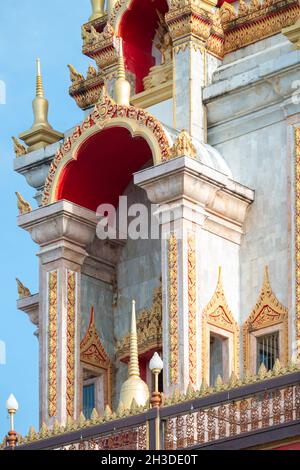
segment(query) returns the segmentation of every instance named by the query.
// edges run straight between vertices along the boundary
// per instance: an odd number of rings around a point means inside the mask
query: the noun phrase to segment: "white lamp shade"
[[[12,411],[14,412],[18,411],[19,407],[19,405],[16,399],[13,394],[11,394],[8,399],[6,403],[6,407],[8,411]]]
[[[163,368],[163,362],[158,353],[156,352],[155,352],[151,360],[150,359],[149,367],[151,371],[156,370],[157,370],[161,371]]]

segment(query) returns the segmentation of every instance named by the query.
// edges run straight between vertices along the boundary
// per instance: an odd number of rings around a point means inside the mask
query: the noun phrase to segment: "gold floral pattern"
[[[72,271],[68,271],[67,276],[67,413],[69,417],[74,417],[74,410],[75,388],[75,333],[76,311],[76,273]]]
[[[57,396],[56,392],[57,378],[56,372],[57,360],[57,287],[58,275],[57,271],[49,272],[48,279],[48,411],[49,417],[54,417],[56,413],[56,400]]]
[[[197,335],[196,312],[196,241],[195,234],[191,234],[188,239],[188,327],[189,359],[189,381],[192,385],[196,385],[197,379]]]
[[[177,256],[178,252],[177,247],[177,238],[175,234],[172,233],[168,241],[168,288],[169,310],[169,369],[170,383],[175,385],[178,381],[178,263]]]

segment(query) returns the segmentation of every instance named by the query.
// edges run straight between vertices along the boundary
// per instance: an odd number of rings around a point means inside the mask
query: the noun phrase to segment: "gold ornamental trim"
[[[189,383],[195,386],[197,382],[197,307],[196,300],[197,296],[196,283],[196,239],[195,234],[191,234],[188,239],[188,333],[189,355]]]
[[[80,345],[80,359],[81,363],[98,369],[105,372],[105,388],[104,393],[105,401],[105,405],[112,406],[112,363],[100,339],[100,337],[95,324],[95,320],[94,307],[92,307],[89,325],[85,335]]]
[[[57,377],[56,373],[57,361],[57,299],[58,275],[57,271],[48,273],[48,411],[49,417],[53,417],[56,415],[57,407],[56,401],[57,397]]]
[[[74,413],[75,409],[74,405],[75,395],[75,337],[76,315],[76,273],[72,271],[68,271],[67,274],[67,385],[67,415],[74,418]]]
[[[210,301],[204,309],[202,315],[202,377],[204,382],[206,381],[208,370],[208,363],[207,359],[209,356],[209,351],[207,350],[209,329],[209,324],[223,330],[232,333],[233,337],[233,349],[232,353],[233,361],[233,370],[228,372],[230,376],[233,371],[236,376],[239,376],[239,351],[240,347],[239,340],[239,335],[240,331],[239,326],[234,317],[228,305],[224,291],[222,277],[222,272],[220,266],[216,289]]]
[[[282,29],[292,25],[296,22],[300,15],[300,6],[298,0],[265,0],[262,2],[253,0],[248,7],[244,5],[244,2],[240,2],[240,9],[237,17],[224,25],[225,35],[224,54],[231,52],[281,32]]]
[[[259,297],[255,306],[243,326],[243,355],[244,371],[250,371],[250,357],[251,353],[250,348],[250,338],[251,332],[257,331],[264,328],[282,324],[283,326],[283,356],[282,366],[288,363],[288,309],[282,305],[273,292],[270,283],[268,269],[266,266],[264,276],[263,285]]]
[[[172,233],[168,241],[168,290],[169,312],[169,375],[171,384],[178,384],[178,307],[178,259],[177,238],[175,234]]]
[[[300,361],[300,201],[300,135],[300,127],[296,127],[294,131],[295,145],[295,168],[294,166],[295,174],[295,254],[296,252],[295,261],[296,265],[295,270],[295,280],[296,284],[295,288],[296,296],[296,317],[295,324],[296,330],[297,352],[297,357]]]
[[[149,309],[144,309],[140,314],[137,320],[137,325],[138,347],[139,355],[142,355],[152,350],[161,350],[162,346],[162,287],[161,285],[154,290],[152,307]],[[117,342],[116,349],[116,354],[119,360],[127,360],[130,355],[130,332],[121,340]]]
[[[204,10],[191,1],[180,0],[173,3],[169,11],[166,15],[166,21],[175,46],[179,51],[191,37],[203,45],[209,53],[221,59],[227,54],[278,33],[284,28],[294,25],[300,16],[300,6],[298,0],[252,0],[248,5],[244,0],[240,0],[238,12],[232,5],[225,2],[216,12]]]

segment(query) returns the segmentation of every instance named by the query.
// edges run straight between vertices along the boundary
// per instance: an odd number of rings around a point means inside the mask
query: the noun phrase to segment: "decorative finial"
[[[17,200],[17,206],[19,211],[19,215],[23,215],[32,211],[31,205],[23,198],[19,192],[16,192]]]
[[[131,88],[130,84],[126,79],[126,74],[124,58],[123,51],[123,47],[122,38],[116,38],[116,46],[119,51],[118,66],[118,71],[117,80],[115,81],[115,85],[114,89],[115,93],[115,99],[118,105],[129,106],[130,104]]]
[[[120,403],[121,401],[126,409],[131,409],[132,402],[134,399],[139,406],[145,406],[149,398],[149,390],[147,385],[140,377],[140,372],[138,358],[138,344],[137,333],[136,320],[135,301],[132,301],[131,329],[130,340],[130,361],[128,369],[128,378],[123,384],[121,389],[120,398]]]
[[[44,92],[42,79],[41,70],[41,65],[40,60],[38,57],[36,64],[37,62],[37,67],[36,86],[36,97],[39,97],[44,98]]]
[[[197,156],[197,152],[191,137],[186,130],[182,130],[178,135],[171,149],[171,158],[184,157],[182,156],[189,157],[195,159]]]
[[[78,72],[72,64],[68,64],[68,66],[70,73],[70,79],[73,85],[78,83],[82,81],[84,81],[84,76]]]
[[[25,155],[27,154],[27,150],[26,150],[25,146],[22,145],[17,138],[13,136],[12,138],[14,145],[14,150],[16,157],[20,157]]]
[[[105,0],[91,0],[92,8],[92,14],[90,18],[89,17],[89,22],[102,17],[103,15],[104,17],[105,12],[104,10]]]
[[[16,280],[18,291],[19,299],[23,299],[24,298],[32,296],[30,290],[26,287],[24,285],[17,277]]]
[[[30,129],[19,136],[29,147],[28,152],[41,148],[58,141],[62,139],[64,135],[52,129],[48,121],[48,111],[49,105],[47,99],[45,98],[42,80],[40,59],[37,59],[36,64],[36,95],[31,106],[33,106],[34,122]]]
[[[135,308],[136,304],[134,299],[132,302],[131,331],[130,340],[130,360],[128,372],[128,376],[131,377],[140,377],[140,372],[138,358],[138,342],[137,338],[136,317],[136,310]]]

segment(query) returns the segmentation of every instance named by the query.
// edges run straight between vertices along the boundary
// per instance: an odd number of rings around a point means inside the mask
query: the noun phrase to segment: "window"
[[[83,413],[86,418],[86,419],[90,419],[91,417],[92,412],[95,407],[96,403],[95,402],[95,383],[91,383],[91,384],[83,386]]]
[[[276,361],[280,357],[279,350],[279,331],[262,336],[257,337],[257,371],[263,362],[267,370],[272,370]]]
[[[223,380],[228,380],[228,353],[229,355],[228,346],[228,340],[220,335],[214,334],[210,334],[210,364],[209,383],[213,387],[219,374]]]

